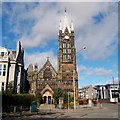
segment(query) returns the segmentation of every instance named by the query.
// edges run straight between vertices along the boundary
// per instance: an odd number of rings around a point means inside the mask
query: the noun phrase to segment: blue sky
[[[16,44],[17,40],[20,40],[25,51],[25,62],[26,68],[30,63],[34,64],[38,64],[40,69],[45,62],[47,57],[49,56],[51,62],[57,71],[57,62],[58,40],[58,34],[59,24],[60,20],[63,20],[64,16],[64,12],[65,6],[67,9],[67,15],[69,22],[72,20],[74,24],[75,36],[75,45],[78,52],[85,44],[86,50],[81,51],[77,56],[77,66],[79,77],[79,87],[86,85],[93,84],[104,84],[110,82],[112,79],[112,75],[117,81],[118,75],[118,12],[117,3],[113,3],[109,2],[103,3],[96,2],[88,3],[90,2],[82,3],[67,3],[63,2],[61,3],[57,2],[57,3],[50,2],[43,3],[45,2],[30,2],[32,3],[23,2],[19,3],[19,2],[14,3],[10,2],[3,2],[2,5],[2,46],[6,47],[9,49],[16,49]]]

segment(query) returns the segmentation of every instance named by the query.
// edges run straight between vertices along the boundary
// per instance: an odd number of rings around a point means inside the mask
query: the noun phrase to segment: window
[[[8,52],[6,52],[5,55],[6,57],[8,54]]]
[[[4,56],[4,52],[1,52],[1,56]]]
[[[63,48],[66,48],[66,43],[63,43]]]
[[[63,53],[66,53],[66,49],[63,49]]]
[[[4,65],[3,68],[3,76],[7,75],[6,74],[6,65]]]
[[[2,91],[4,91],[4,82],[2,82],[2,86],[1,87]]]
[[[1,87],[2,91],[4,91],[4,86]]]
[[[2,86],[4,86],[4,82],[2,82]]]
[[[2,65],[0,63],[0,75],[2,75]]]
[[[71,59],[71,55],[68,55],[68,59]]]
[[[67,47],[70,48],[71,46],[70,42],[69,44],[68,42]]]
[[[52,73],[50,69],[51,68],[46,68],[44,72],[44,79],[50,80],[52,77]]]
[[[66,55],[63,55],[63,59],[66,59]]]
[[[71,53],[71,49],[68,49],[68,53]]]

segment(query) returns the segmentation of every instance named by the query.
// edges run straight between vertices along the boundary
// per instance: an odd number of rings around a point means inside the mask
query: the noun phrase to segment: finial
[[[71,31],[74,31],[73,22],[73,20],[71,20]]]
[[[66,7],[65,9],[65,16],[66,14]]]
[[[62,24],[60,19],[59,30],[62,30]]]
[[[47,57],[47,60],[49,60],[49,57]]]

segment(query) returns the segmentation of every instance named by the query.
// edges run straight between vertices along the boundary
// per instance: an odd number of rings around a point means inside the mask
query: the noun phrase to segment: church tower
[[[77,94],[78,86],[78,76],[76,68],[76,50],[74,42],[74,31],[73,24],[72,20],[70,25],[67,17],[66,9],[65,12],[65,16],[63,21],[60,21],[59,27],[58,38],[58,80],[64,83],[66,83],[66,87],[64,87],[64,89],[66,88],[70,90],[74,90],[73,83],[73,79],[75,80],[75,84],[76,92]]]

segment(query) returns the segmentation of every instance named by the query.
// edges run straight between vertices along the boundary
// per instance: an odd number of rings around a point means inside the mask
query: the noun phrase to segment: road
[[[115,120],[112,118],[118,118],[118,104],[111,104],[106,103],[102,104],[102,107],[84,108],[82,107],[81,109],[81,107],[77,109],[73,110],[75,109],[69,109],[71,110],[64,109],[60,110],[53,114],[46,114],[43,115],[39,114],[28,116],[22,116],[16,117],[12,118],[14,117],[5,118],[2,120],[17,120],[15,119],[20,120],[18,119],[23,120],[36,120],[40,119],[41,120],[45,118],[56,118],[54,119],[61,118],[111,118],[111,120]],[[52,113],[52,111],[50,112]]]

